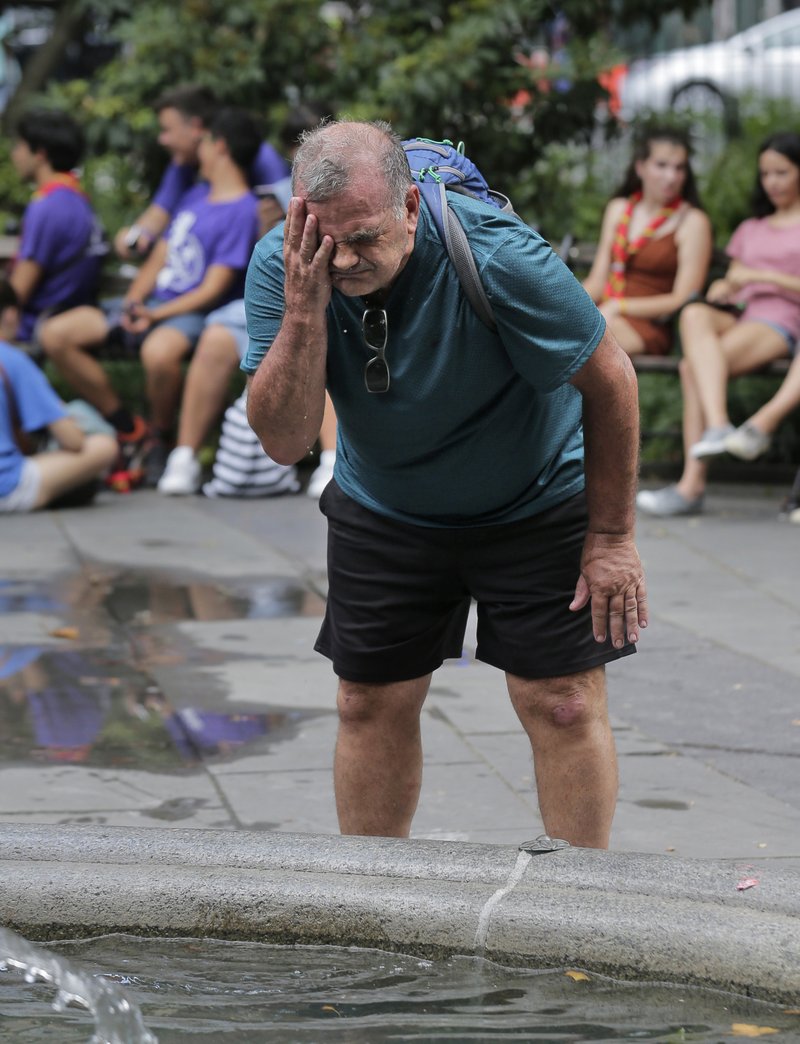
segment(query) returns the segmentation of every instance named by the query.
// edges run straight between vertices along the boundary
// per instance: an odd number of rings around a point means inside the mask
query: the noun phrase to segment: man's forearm
[[[324,315],[320,319],[305,318],[298,320],[285,318],[278,335],[251,379],[248,395],[248,419],[269,455],[279,463],[290,464],[302,459],[312,448],[318,436],[322,422],[325,400],[327,331]]]
[[[590,386],[582,390],[586,488],[590,530],[597,533],[628,534],[633,532],[635,520],[635,496],[638,472],[639,440],[638,390],[635,372],[629,358],[621,351],[617,351],[599,366]]]

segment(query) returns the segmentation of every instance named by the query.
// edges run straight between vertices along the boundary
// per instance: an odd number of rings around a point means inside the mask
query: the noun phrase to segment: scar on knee
[[[561,703],[555,706],[552,711],[552,717],[555,724],[559,726],[569,726],[574,724],[583,718],[586,708],[586,702],[584,698],[581,694],[574,694]]]

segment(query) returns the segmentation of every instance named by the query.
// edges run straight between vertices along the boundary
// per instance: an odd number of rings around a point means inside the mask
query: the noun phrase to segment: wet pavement
[[[324,523],[315,503],[302,495],[255,502],[168,498],[141,491],[129,496],[104,494],[89,508],[2,519],[0,549],[0,823],[32,823],[337,832],[331,785],[335,680],[328,663],[311,649],[325,604]],[[638,655],[609,666],[612,718],[620,756],[621,791],[612,844],[618,850],[736,859],[744,866],[775,858],[800,865],[800,528],[776,520],[781,491],[750,487],[713,489],[707,515],[696,519],[640,520],[639,543],[648,573],[653,619]],[[513,714],[499,673],[474,661],[471,629],[463,657],[437,671],[423,715],[426,771],[414,836],[516,844],[540,833],[529,750]]]

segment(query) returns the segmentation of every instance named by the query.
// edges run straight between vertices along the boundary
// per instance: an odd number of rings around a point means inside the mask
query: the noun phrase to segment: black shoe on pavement
[[[146,443],[143,449],[141,464],[143,473],[142,484],[147,488],[156,488],[165,469],[170,450],[169,445],[160,439],[154,437]]]

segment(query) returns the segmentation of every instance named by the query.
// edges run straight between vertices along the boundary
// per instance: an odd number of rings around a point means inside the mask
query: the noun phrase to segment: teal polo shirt
[[[362,338],[363,299],[346,297],[334,289],[328,309],[327,385],[339,420],[335,478],[344,492],[368,509],[411,524],[454,527],[507,523],[535,515],[583,490],[582,396],[568,382],[592,354],[606,329],[604,319],[574,276],[536,232],[495,208],[453,193],[448,200],[465,227],[485,291],[490,299],[498,329],[493,333],[479,320],[467,300],[424,203],[411,256],[392,287],[385,306],[388,318],[387,358],[392,382],[387,394],[369,394],[362,373],[373,354]],[[250,344],[241,369],[252,375],[279,331],[283,308],[283,225],[260,240],[249,265],[245,296]]]

